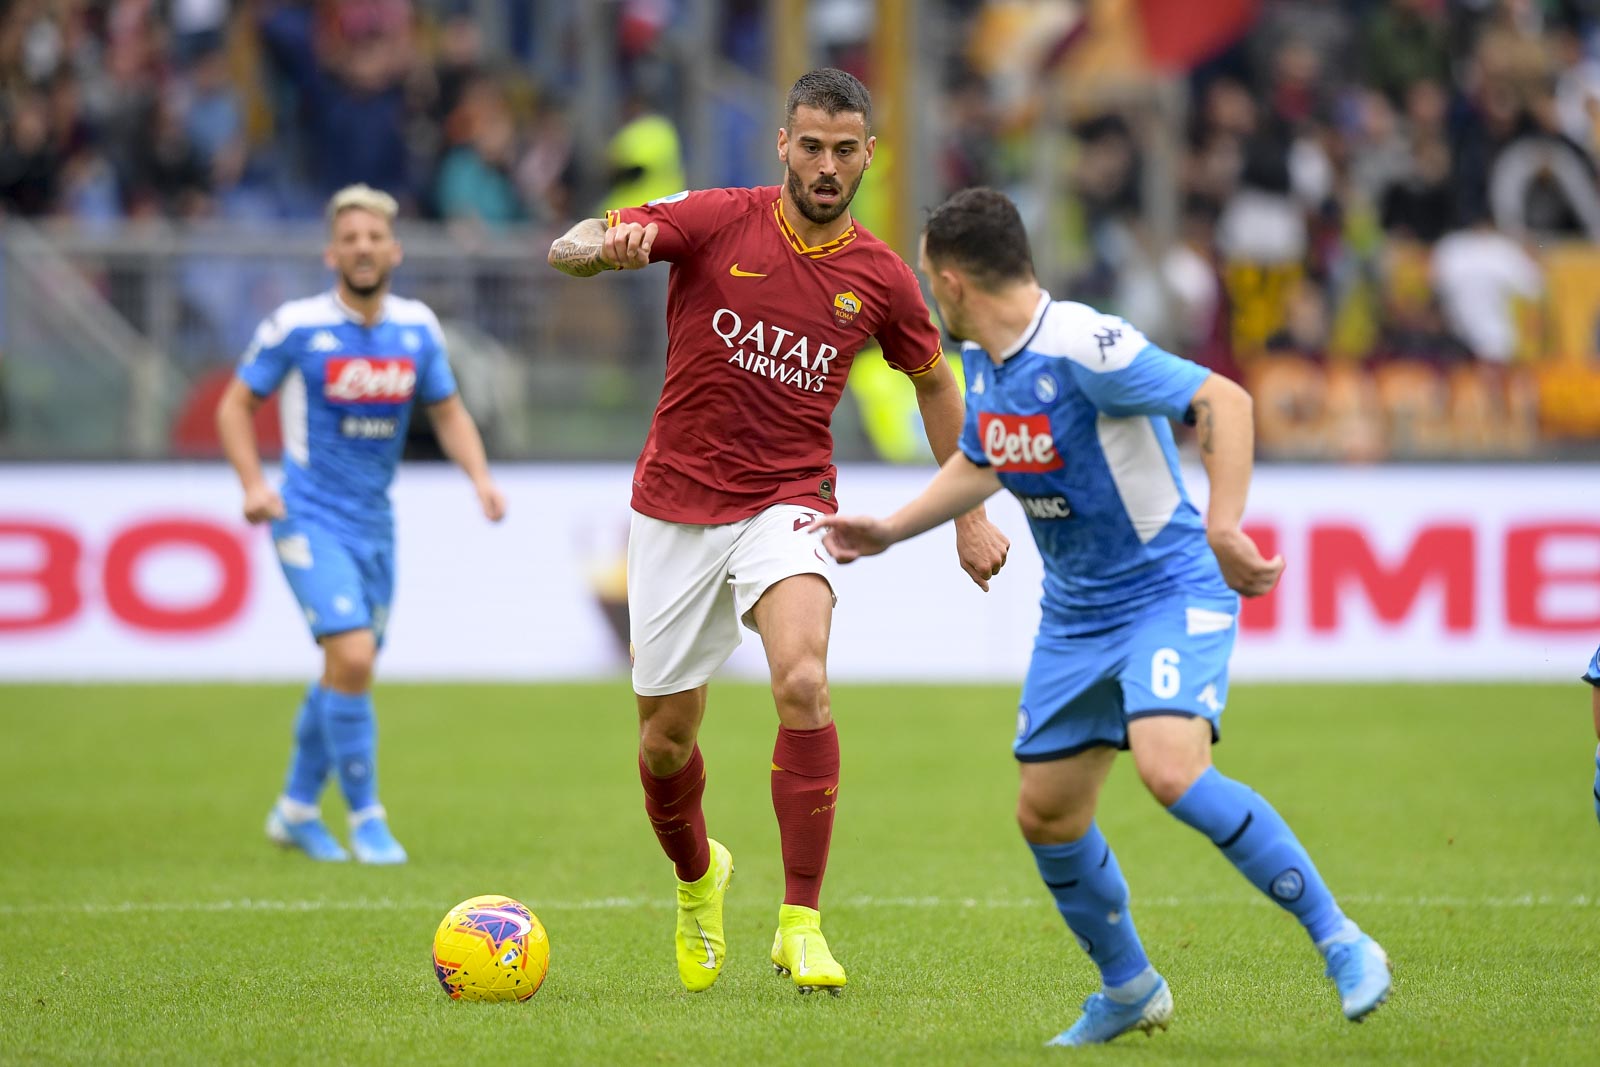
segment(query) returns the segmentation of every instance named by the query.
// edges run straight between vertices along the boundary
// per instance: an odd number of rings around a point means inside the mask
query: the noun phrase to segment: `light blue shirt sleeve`
[[[249,346],[241,357],[236,374],[258,397],[267,397],[276,390],[293,365],[294,353],[289,343],[289,334],[279,326],[275,315],[263,321],[258,327]]]
[[[986,467],[991,465],[984,451],[978,428],[978,411],[976,399],[985,386],[977,383],[983,382],[990,360],[978,350],[964,350],[962,361],[966,383],[965,397],[966,403],[964,423],[958,444],[960,451],[974,464]]]
[[[1126,365],[1114,370],[1099,371],[1076,361],[1069,363],[1075,382],[1098,410],[1115,417],[1159,415],[1175,420],[1182,420],[1196,391],[1211,372],[1202,366],[1168,352],[1153,344],[1147,344]]]
[[[419,373],[418,396],[422,403],[430,405],[447,399],[459,390],[448,360],[442,341],[434,334],[433,341],[425,353]]]

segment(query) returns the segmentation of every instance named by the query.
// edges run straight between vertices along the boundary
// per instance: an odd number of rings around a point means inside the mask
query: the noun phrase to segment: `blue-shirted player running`
[[[1253,434],[1250,398],[1238,385],[1152,345],[1129,323],[1077,303],[1052,301],[1035,280],[1026,232],[1012,202],[992,189],[958,192],[929,216],[920,262],[948,330],[963,342],[969,412],[960,448],[921,495],[888,519],[825,516],[814,524],[840,563],[876,553],[968,511],[1004,487],[1020,499],[1045,564],[1043,618],[1023,690],[1014,752],[1022,771],[1017,819],[1060,913],[1101,972],[1103,987],[1084,1002],[1081,1017],[1050,1044],[1082,1045],[1106,1042],[1131,1029],[1165,1028],[1173,1012],[1171,992],[1145,955],[1128,910],[1128,885],[1094,819],[1098,796],[1118,748],[1131,749],[1141,780],[1169,813],[1207,836],[1251,883],[1300,920],[1325,958],[1348,1018],[1358,1021],[1385,1000],[1390,988],[1388,961],[1381,948],[1342,913],[1306,851],[1272,805],[1248,787],[1221,774],[1210,761],[1227,692],[1239,594],[1259,596],[1273,589],[1284,561],[1264,558],[1240,527],[1252,466]],[[1186,497],[1168,419],[1193,421],[1212,491],[1205,521]]]
[[[286,786],[267,819],[269,837],[323,861],[349,858],[320,819],[319,798],[330,769],[336,770],[349,811],[351,849],[361,863],[402,863],[407,855],[391,833],[376,788],[376,728],[370,689],[374,662],[383,638],[394,586],[393,519],[387,493],[402,451],[414,399],[425,405],[441,447],[470,477],[485,517],[497,522],[505,513],[505,500],[490,477],[481,438],[456,389],[437,318],[423,303],[389,295],[390,274],[403,255],[392,228],[397,203],[386,194],[358,184],[341,190],[328,203],[330,238],[324,259],[338,277],[331,292],[285,304],[261,324],[217,410],[219,436],[244,490],[244,516],[252,523],[269,522],[282,569],[325,656],[322,677],[308,689],[297,720]],[[263,477],[253,429],[253,414],[268,395],[279,389],[284,443],[282,496]]]
[[[1596,650],[1582,679],[1593,687],[1591,699],[1594,727],[1597,739],[1600,739],[1600,650]],[[1593,790],[1596,816],[1600,820],[1600,746],[1596,748],[1596,772]]]

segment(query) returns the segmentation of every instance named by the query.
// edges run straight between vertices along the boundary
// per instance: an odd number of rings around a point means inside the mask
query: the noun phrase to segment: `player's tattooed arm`
[[[615,264],[604,261],[602,257],[606,228],[605,221],[596,217],[580,221],[564,235],[553,242],[546,260],[551,266],[568,275],[581,278],[593,276],[604,271],[615,269]]]
[[[649,265],[651,248],[659,229],[657,224],[620,223],[608,228],[603,220],[595,218],[581,221],[553,243],[547,257],[550,265],[573,277],[589,277],[607,270],[639,269]]]
[[[1191,403],[1187,413],[1187,421],[1196,427],[1198,443],[1202,453],[1208,455],[1214,453],[1213,436],[1213,411],[1212,402],[1208,399],[1197,399]]]
[[[1206,519],[1207,537],[1227,585],[1246,596],[1259,596],[1271,591],[1284,567],[1282,556],[1266,559],[1252,539],[1241,527],[1253,466],[1253,406],[1249,393],[1228,379],[1213,373],[1203,382],[1191,400],[1188,412],[1200,436],[1201,460],[1211,485]]]

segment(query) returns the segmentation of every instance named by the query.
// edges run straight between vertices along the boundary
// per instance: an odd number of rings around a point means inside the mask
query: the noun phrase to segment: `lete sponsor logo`
[[[979,418],[985,456],[995,469],[1015,473],[1040,473],[1060,469],[1065,464],[1055,449],[1047,414],[1021,415],[980,413]]]
[[[400,403],[410,399],[414,391],[417,377],[413,360],[406,357],[380,358],[331,358],[326,363],[324,394],[327,399],[349,403]]]

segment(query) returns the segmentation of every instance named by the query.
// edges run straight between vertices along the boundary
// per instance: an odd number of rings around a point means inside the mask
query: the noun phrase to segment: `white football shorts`
[[[823,548],[821,534],[801,532],[820,513],[799,505],[778,504],[738,522],[709,526],[673,523],[633,512],[627,558],[627,582],[634,689],[639,695],[660,696],[693,689],[705,684],[741,642],[740,621],[755,631],[751,610],[768,588],[787,577],[814,572],[832,586],[832,561]]]

